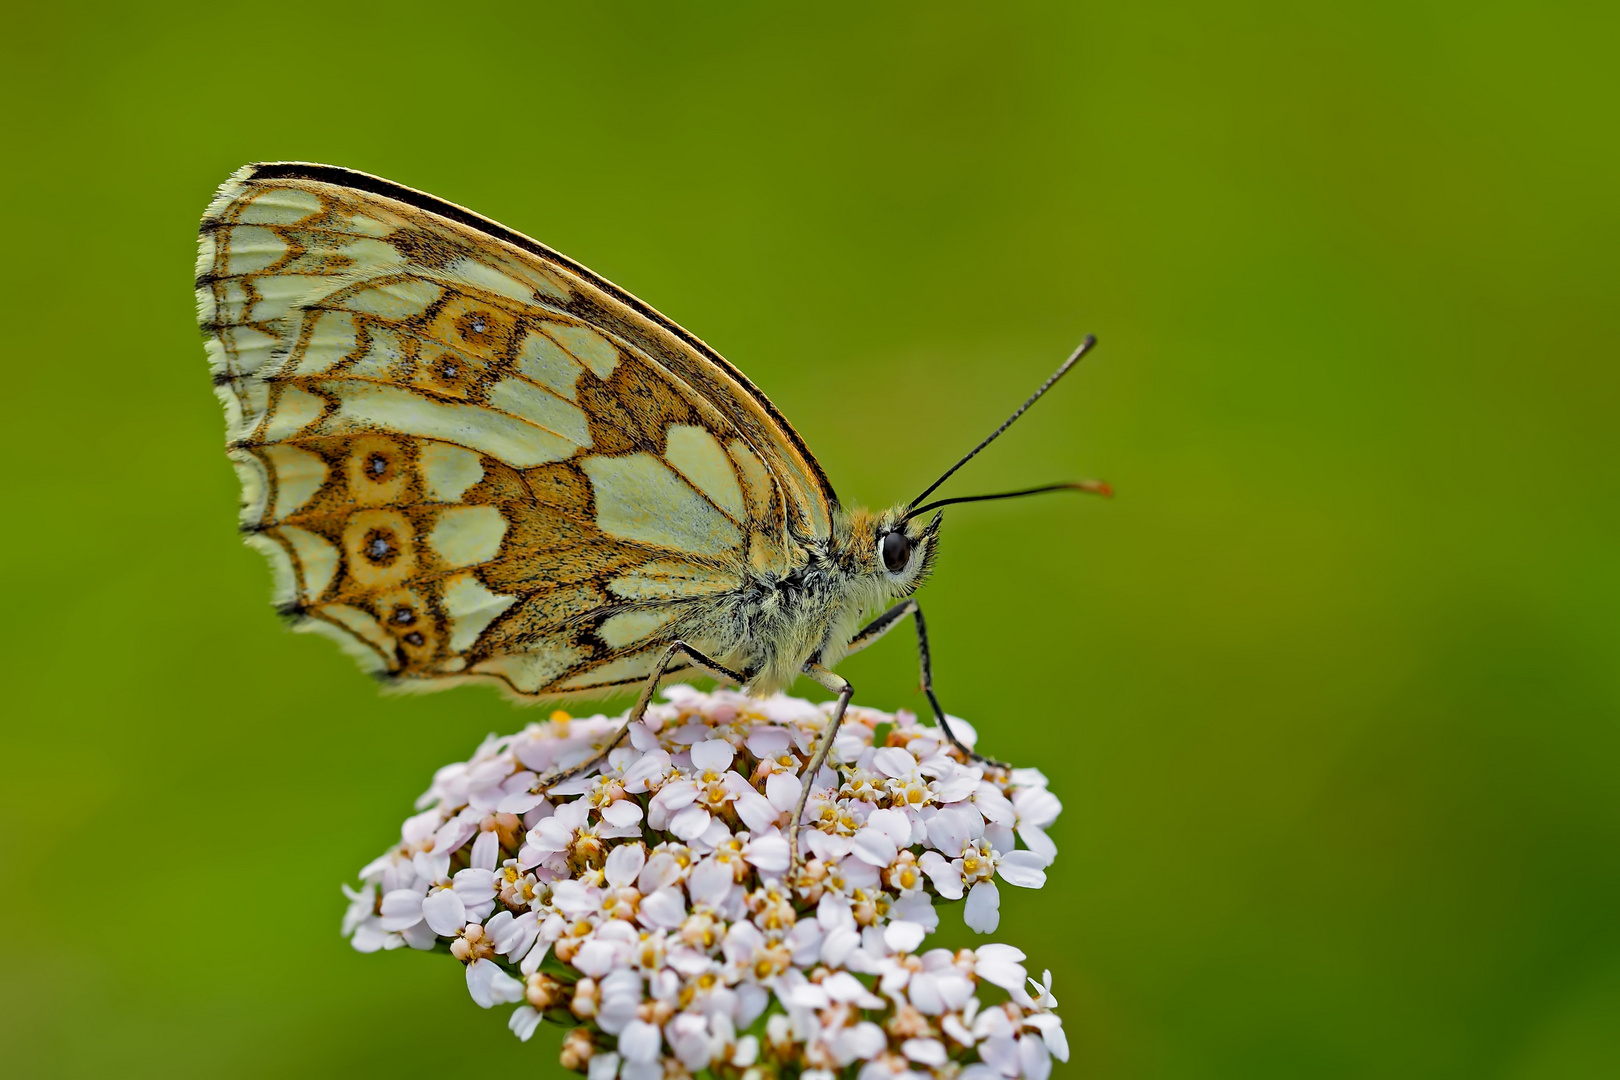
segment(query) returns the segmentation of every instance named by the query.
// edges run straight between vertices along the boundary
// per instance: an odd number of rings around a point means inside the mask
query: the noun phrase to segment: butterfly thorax
[[[719,620],[701,615],[681,629],[700,640],[707,638],[735,669],[750,676],[748,688],[753,693],[771,693],[791,685],[809,662],[832,668],[847,652],[851,639],[868,617],[918,589],[930,572],[937,547],[937,519],[926,525],[903,521],[903,506],[880,513],[861,508],[836,513],[831,536],[821,539],[794,538],[793,557],[785,573],[752,573]],[[906,535],[910,557],[898,572],[887,569],[881,553],[882,537],[896,530]]]

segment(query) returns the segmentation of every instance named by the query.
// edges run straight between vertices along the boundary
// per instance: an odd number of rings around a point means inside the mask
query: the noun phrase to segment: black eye
[[[903,532],[895,531],[885,534],[881,544],[881,553],[886,568],[892,573],[897,573],[905,569],[910,557],[912,548],[910,540]]]

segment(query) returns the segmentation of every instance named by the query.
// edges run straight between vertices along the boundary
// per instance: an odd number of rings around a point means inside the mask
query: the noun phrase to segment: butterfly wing
[[[216,386],[226,407],[228,450],[243,483],[242,529],[275,566],[278,602],[306,626],[335,636],[373,669],[423,689],[481,677],[529,697],[587,693],[642,680],[676,633],[720,659],[736,645],[723,628],[723,599],[753,575],[785,572],[803,543],[829,536],[837,497],[803,442],[759,390],[708,347],[639,300],[534,241],[461,208],[375,177],[329,166],[281,163],[244,167],[223,186],[202,219],[197,284],[199,313]]]

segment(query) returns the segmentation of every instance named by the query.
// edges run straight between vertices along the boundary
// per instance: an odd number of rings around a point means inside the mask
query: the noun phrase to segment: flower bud
[[[525,988],[525,1001],[536,1009],[545,1011],[561,1004],[566,999],[566,987],[553,977],[537,972],[527,977]]]
[[[596,1053],[596,1047],[590,1031],[582,1027],[569,1030],[563,1038],[560,1056],[560,1064],[566,1069],[582,1072]]]
[[[595,980],[587,976],[579,979],[574,988],[574,993],[569,1009],[578,1019],[585,1020],[595,1017],[600,1003],[598,987]]]

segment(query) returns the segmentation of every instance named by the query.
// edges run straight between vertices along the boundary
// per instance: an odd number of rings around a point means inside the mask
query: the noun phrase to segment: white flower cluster
[[[561,1063],[596,1080],[678,1080],[696,1072],[749,1080],[798,1075],[808,1080],[1043,1079],[1069,1052],[1049,984],[1028,978],[1022,951],[1005,944],[919,951],[939,920],[934,901],[965,899],[964,920],[982,934],[999,924],[998,878],[1014,886],[1039,887],[1056,852],[1045,831],[1062,809],[1039,771],[970,764],[939,732],[911,715],[851,707],[810,793],[800,834],[806,861],[791,874],[786,831],[816,739],[828,720],[828,707],[782,696],[766,699],[674,686],[600,766],[540,794],[536,778],[588,759],[622,722],[613,718],[574,719],[561,711],[515,735],[487,740],[469,761],[440,768],[392,850],[362,869],[343,927],[356,949],[445,949],[463,963],[470,995],[485,1008],[512,1003],[511,1029],[526,1041],[543,1018],[568,1025]]]

